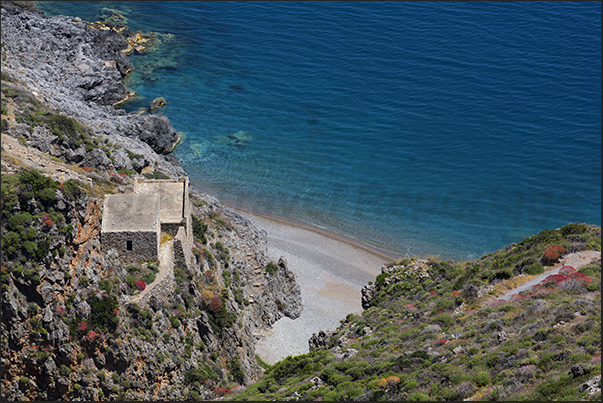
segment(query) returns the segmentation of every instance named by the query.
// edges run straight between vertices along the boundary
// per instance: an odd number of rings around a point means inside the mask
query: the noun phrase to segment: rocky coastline
[[[180,137],[162,113],[138,114],[115,108],[132,94],[124,85],[123,78],[133,67],[125,52],[132,48],[131,31],[109,28],[65,16],[47,17],[41,12],[18,3],[2,2],[2,81],[3,193],[2,320],[0,326],[2,357],[0,379],[3,400],[158,400],[211,399],[220,396],[227,385],[246,385],[263,372],[256,359],[255,345],[262,334],[281,317],[297,318],[303,309],[299,286],[285,259],[272,262],[266,256],[266,234],[212,197],[192,189],[193,214],[199,222],[193,267],[178,274],[174,292],[164,300],[151,299],[149,307],[126,303],[134,290],[127,283],[129,275],[151,275],[152,262],[134,269],[101,251],[99,238],[103,193],[131,192],[133,178],[176,178],[186,174],[172,152]],[[99,304],[115,301],[110,321],[96,328]],[[39,182],[52,189],[53,195],[40,196]],[[50,176],[41,178],[27,169],[31,166]],[[66,181],[52,181],[57,175]]]
[[[98,140],[115,147],[109,155],[101,150],[86,151],[85,147],[61,143],[57,136],[48,131],[40,130],[30,134],[28,124],[8,122],[13,136],[24,136],[31,146],[70,162],[95,168],[117,170],[128,169],[140,173],[144,167],[156,168],[172,178],[185,174],[176,157],[170,154],[179,138],[169,119],[160,113],[144,115],[129,113],[114,107],[129,97],[130,92],[123,83],[123,77],[134,68],[124,51],[129,46],[124,36],[113,30],[97,29],[83,21],[67,16],[46,17],[40,10],[26,9],[16,3],[2,2],[2,72],[14,78],[39,101],[47,104],[58,112],[76,119],[91,130]]]

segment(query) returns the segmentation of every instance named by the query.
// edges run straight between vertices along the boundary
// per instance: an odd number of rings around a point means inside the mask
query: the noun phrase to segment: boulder
[[[82,165],[94,168],[105,170],[114,168],[113,164],[104,151],[98,148],[94,148],[91,152],[87,153],[82,163]]]
[[[568,374],[573,378],[579,377],[584,375],[588,373],[588,371],[579,364],[576,364],[571,367],[569,372]]]
[[[166,104],[166,100],[162,97],[157,97],[150,103],[149,108],[150,111],[153,112]]]
[[[309,351],[319,350],[323,350],[328,349],[331,340],[332,334],[330,333],[326,333],[322,330],[317,333],[315,333],[310,337],[309,341]]]

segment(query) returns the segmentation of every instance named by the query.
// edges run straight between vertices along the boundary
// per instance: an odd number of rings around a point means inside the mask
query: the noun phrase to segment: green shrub
[[[475,384],[480,387],[486,386],[490,383],[491,379],[490,373],[486,371],[478,371],[475,375]]]
[[[408,401],[427,401],[431,400],[428,395],[419,392],[415,392],[408,396]]]
[[[267,274],[274,275],[278,269],[278,265],[277,265],[274,263],[271,262],[267,264],[265,269]]]
[[[71,369],[64,364],[61,364],[60,369],[59,371],[62,376],[69,376],[71,373]]]
[[[155,171],[151,173],[147,173],[143,174],[147,179],[170,179],[170,177],[160,171]],[[138,156],[141,157],[143,156]]]
[[[88,325],[91,329],[104,331],[107,330],[114,330],[119,322],[119,318],[115,314],[119,308],[119,306],[116,296],[110,296],[99,299],[95,296],[92,296],[87,299],[87,303],[91,306],[91,312],[87,320]]]
[[[130,176],[136,173],[135,172],[125,168],[123,168],[117,171],[120,174],[125,174],[129,176]]]
[[[244,384],[245,380],[245,374],[239,362],[236,358],[232,358],[234,359],[230,359],[227,363],[227,367],[233,380],[239,384]]]
[[[207,244],[206,232],[208,228],[207,224],[206,224],[198,219],[195,215],[191,215],[192,221],[192,226],[193,234],[198,241],[203,244]]]
[[[156,277],[157,276],[153,273],[146,273],[148,274],[144,274],[141,278],[147,285],[150,284],[155,281]]]
[[[567,236],[571,234],[581,234],[587,231],[588,227],[586,224],[582,223],[571,223],[561,227],[560,231],[563,236]]]
[[[432,319],[433,322],[435,322],[439,323],[448,328],[454,326],[454,321],[452,317],[448,314],[442,314],[438,316],[437,316]]]
[[[181,286],[185,281],[187,277],[183,270],[179,267],[174,267],[174,273],[175,279],[178,285]]]
[[[208,365],[204,362],[200,362],[198,368],[192,369],[185,373],[184,382],[187,386],[191,384],[196,386],[200,386],[207,380],[212,380],[217,378],[216,375]]]
[[[535,263],[528,266],[524,269],[525,273],[529,275],[536,275],[544,273],[544,268],[542,264],[540,263]]]

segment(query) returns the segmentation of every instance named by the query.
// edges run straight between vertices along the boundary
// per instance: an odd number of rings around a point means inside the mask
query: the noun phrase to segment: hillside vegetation
[[[410,258],[385,266],[375,282],[363,290],[364,311],[359,315],[350,314],[334,332],[316,334],[310,342],[312,351],[308,354],[287,358],[266,369],[262,378],[241,393],[230,397],[234,400],[580,400],[600,400],[601,309],[600,302],[601,263],[599,259],[575,271],[570,268],[561,269],[563,274],[548,277],[540,284],[506,302],[495,298],[494,285],[544,272],[543,265],[552,264],[562,256],[553,259],[550,250],[563,250],[571,253],[589,249],[600,250],[600,227],[573,223],[556,230],[547,230],[472,262],[457,262]]]
[[[285,315],[294,317],[301,312],[299,288],[284,262],[270,263],[264,255],[264,244],[256,230],[204,195],[192,195],[193,205],[194,261],[191,267],[177,263],[174,269],[174,289],[165,300],[152,296],[148,305],[141,306],[128,301],[155,281],[159,262],[147,261],[125,264],[100,247],[101,200],[92,195],[104,192],[114,193],[121,186],[131,187],[131,177],[123,174],[118,182],[104,179],[106,172],[90,170],[92,186],[73,180],[58,182],[34,170],[9,166],[14,173],[3,172],[13,161],[3,159],[1,198],[1,219],[2,258],[0,270],[0,294],[2,302],[0,337],[2,355],[1,386],[3,400],[203,400],[216,398],[234,386],[253,381],[261,369],[256,360],[254,334]]]

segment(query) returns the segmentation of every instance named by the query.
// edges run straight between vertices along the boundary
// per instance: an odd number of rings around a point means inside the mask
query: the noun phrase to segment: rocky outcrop
[[[176,266],[168,281],[145,279],[158,289],[145,295],[141,304],[131,303],[142,287],[134,281],[151,272],[154,262],[123,263],[113,252],[101,250],[99,236],[102,205],[99,187],[114,192],[133,191],[132,176],[115,172],[122,168],[146,173],[159,171],[173,177],[185,175],[175,156],[169,154],[179,138],[167,118],[160,114],[140,115],[117,109],[113,106],[129,95],[121,79],[133,67],[122,51],[126,45],[119,33],[68,17],[45,17],[42,13],[2,1],[2,72],[11,79],[3,83],[3,103],[7,101],[8,118],[3,120],[3,134],[20,147],[29,146],[85,168],[75,170],[88,181],[85,193],[76,182],[48,183],[39,189],[29,186],[40,178],[21,185],[11,181],[11,196],[2,200],[3,219],[0,225],[3,241],[1,280],[2,307],[0,329],[2,358],[0,376],[2,400],[197,400],[215,398],[214,390],[224,384],[252,382],[261,371],[255,356],[256,335],[282,317],[298,318],[302,308],[300,289],[285,260],[270,262],[266,256],[266,234],[210,197],[193,190],[196,217],[207,226],[206,240],[196,242],[191,250],[180,247],[181,257],[190,264]],[[22,165],[12,165],[2,158],[3,192],[5,175],[17,173]],[[54,127],[28,118],[35,115],[53,119]],[[36,170],[48,165],[37,157],[25,157],[38,160]]]
[[[177,265],[166,280],[160,276],[146,287],[154,287],[153,292],[145,294],[144,300],[136,300],[137,290],[128,285],[128,276],[140,276],[139,271],[148,263],[122,263],[117,256],[100,249],[99,234],[102,203],[76,188],[64,195],[65,188],[56,191],[53,199],[42,206],[42,212],[62,210],[62,216],[52,217],[53,225],[47,224],[44,217],[25,225],[22,232],[36,234],[35,244],[49,246],[44,255],[21,266],[19,262],[27,256],[27,245],[2,259],[2,318],[0,334],[7,342],[2,348],[3,368],[0,378],[4,400],[70,399],[75,397],[87,400],[109,397],[117,384],[123,392],[122,398],[148,400],[198,398],[212,398],[212,391],[223,382],[248,383],[256,379],[261,370],[255,359],[256,335],[283,316],[298,317],[302,308],[299,286],[283,258],[266,270],[271,262],[266,258],[266,234],[256,229],[250,222],[225,208],[216,200],[193,190],[193,214],[207,224],[207,243],[195,242],[190,264]],[[7,236],[20,213],[40,208],[20,190],[21,197],[1,227],[3,237]],[[20,378],[37,385],[24,388]],[[191,375],[204,381],[191,385]],[[187,384],[187,393],[174,386]],[[212,301],[204,299],[208,293],[212,295]]]
[[[321,330],[317,333],[314,333],[309,340],[309,351],[319,350],[323,350],[328,349],[331,341],[332,332],[325,332]]]
[[[172,151],[179,138],[169,119],[161,114],[145,115],[129,114],[112,106],[132,95],[123,84],[123,77],[134,67],[122,50],[128,46],[124,38],[114,30],[98,30],[78,19],[64,16],[46,17],[39,11],[26,9],[12,2],[2,2],[2,73],[19,80],[18,84],[40,101],[45,102],[60,113],[75,118],[90,129],[104,143],[109,143],[128,150],[127,155],[122,154],[112,160],[98,155],[86,156],[84,148],[58,153],[70,162],[80,163],[86,158],[85,163],[105,169],[135,168],[139,171],[146,166],[156,166],[170,176],[175,177],[185,174],[175,159],[161,156]],[[40,149],[50,149],[57,141],[50,132],[42,131],[32,135],[18,125],[11,125],[11,133],[16,137],[22,135]]]

